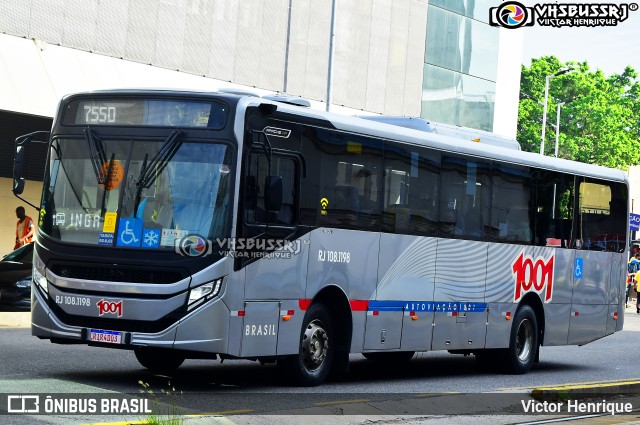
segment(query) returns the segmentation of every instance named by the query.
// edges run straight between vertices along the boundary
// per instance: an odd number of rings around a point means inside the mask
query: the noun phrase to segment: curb
[[[611,394],[620,395],[640,394],[640,380],[629,380],[627,381],[613,381],[595,382],[586,384],[566,385],[547,387],[534,388],[530,393],[533,398],[542,400],[575,398],[586,397],[597,395]]]
[[[29,328],[31,325],[31,319],[30,312],[0,312],[0,328]]]

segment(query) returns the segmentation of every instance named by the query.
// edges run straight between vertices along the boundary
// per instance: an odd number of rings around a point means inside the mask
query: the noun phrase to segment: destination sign
[[[69,125],[130,126],[156,126],[223,128],[229,111],[224,103],[186,100],[143,98],[136,97],[110,98],[97,97],[93,98],[72,99],[66,106],[62,124]]]

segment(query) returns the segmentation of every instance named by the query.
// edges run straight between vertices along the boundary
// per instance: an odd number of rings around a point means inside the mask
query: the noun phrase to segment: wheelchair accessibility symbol
[[[574,275],[575,279],[579,279],[583,277],[583,258],[576,258],[575,261],[575,268]]]
[[[132,247],[141,247],[141,239],[143,223],[142,219],[128,218],[122,218],[119,220],[117,246]]]

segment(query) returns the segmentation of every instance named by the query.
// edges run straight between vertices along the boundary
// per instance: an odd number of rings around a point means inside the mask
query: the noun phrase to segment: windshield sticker
[[[104,218],[103,232],[108,233],[115,233],[115,229],[117,220],[117,212],[106,212]]]
[[[150,229],[144,228],[142,235],[142,248],[158,248],[160,245],[160,235],[161,231],[158,229]]]
[[[134,218],[120,218],[119,220],[117,246],[132,247],[141,247],[143,220]]]
[[[114,241],[114,233],[99,233],[98,244],[103,245],[108,245],[112,246]]]
[[[124,169],[121,163],[117,160],[109,161],[103,163],[101,167],[102,174],[106,177],[106,186],[103,184],[98,184],[101,188],[107,191],[110,191],[118,187],[121,183],[123,179],[124,173]]]
[[[163,246],[168,246],[175,247],[175,241],[183,238],[187,236],[190,232],[189,230],[182,230],[162,228],[161,240],[160,245]]]

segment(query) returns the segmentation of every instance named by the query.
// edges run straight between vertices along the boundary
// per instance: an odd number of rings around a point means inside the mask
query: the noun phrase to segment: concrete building
[[[123,0],[106,2],[97,0],[0,0],[0,124],[0,218],[0,254],[10,251],[15,230],[15,207],[22,204],[10,191],[14,138],[23,133],[48,129],[59,98],[68,92],[118,87],[164,87],[212,90],[231,87],[249,89],[260,93],[283,92],[311,99],[313,107],[324,109],[327,89],[332,0]],[[344,113],[419,116],[430,120],[480,129],[515,139],[516,133],[522,38],[520,30],[506,30],[488,25],[489,9],[500,2],[494,0],[337,0],[331,111]],[[30,152],[26,199],[38,204],[46,149]]]

